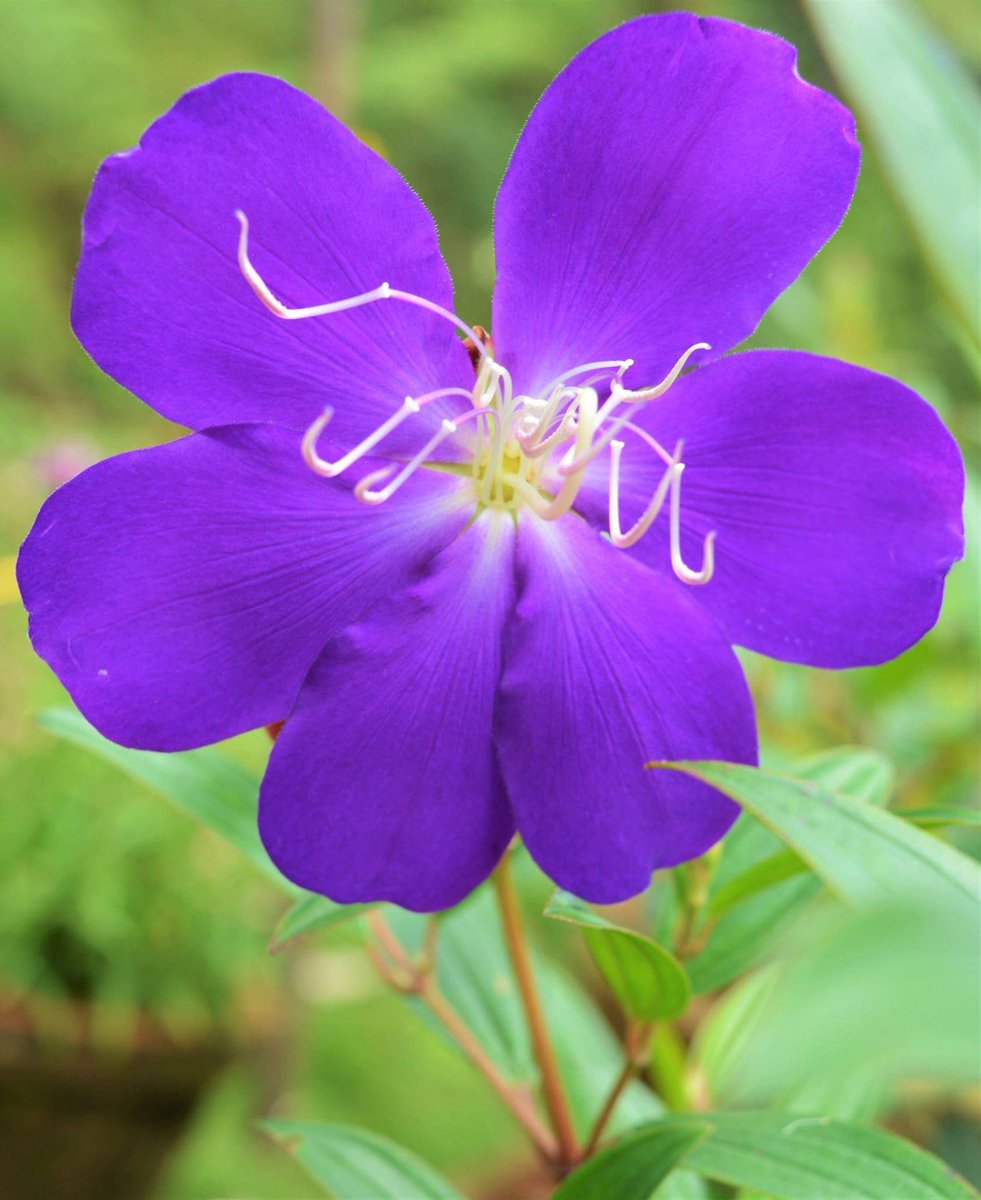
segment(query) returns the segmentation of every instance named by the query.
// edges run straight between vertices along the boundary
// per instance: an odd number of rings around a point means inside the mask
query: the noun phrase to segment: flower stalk
[[[652,1030],[651,1023],[630,1020],[624,1036],[625,1059],[624,1064],[595,1121],[581,1154],[581,1159],[585,1160],[595,1153],[604,1134],[627,1087],[641,1072],[647,1064],[649,1058]]]
[[[541,1120],[528,1089],[510,1082],[502,1073],[439,988],[434,975],[431,938],[427,940],[427,952],[422,964],[415,963],[395,935],[379,911],[367,914],[366,920],[375,940],[367,944],[369,958],[384,981],[398,991],[418,996],[445,1029],[526,1131],[540,1154],[550,1164],[559,1158],[559,1148],[555,1138]]]
[[[558,1143],[559,1153],[557,1165],[564,1172],[579,1158],[578,1140],[535,978],[530,951],[520,910],[520,904],[510,865],[510,856],[507,852],[493,875],[493,879],[502,918],[505,938],[525,1010],[533,1047],[541,1074],[543,1096]]]

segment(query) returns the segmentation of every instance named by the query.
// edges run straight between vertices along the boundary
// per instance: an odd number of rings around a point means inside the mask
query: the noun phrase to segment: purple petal
[[[535,393],[560,372],[593,360],[633,358],[635,386],[655,383],[688,346],[707,341],[718,354],[749,336],[764,312],[838,227],[852,196],[860,159],[851,116],[834,98],[799,79],[794,48],[775,36],[723,20],[676,13],[638,18],[599,39],[578,55],[545,92],[521,136],[499,194],[495,220],[498,271],[493,326],[499,357],[514,372],[518,388]]]
[[[126,454],[92,467],[48,498],[22,550],[17,570],[35,649],[52,667],[86,717],[110,739],[139,748],[177,750],[212,742],[287,716],[307,670],[328,640],[382,596],[402,587],[412,569],[443,548],[470,515],[452,478],[420,471],[390,503],[371,509],[357,502],[345,481],[316,478],[301,462],[298,435],[274,428],[238,426],[197,434],[160,447]]]
[[[439,252],[436,228],[426,208],[395,171],[316,102],[279,79],[249,74],[226,75],[188,93],[146,132],[138,148],[106,159],[98,174],[85,218],[82,256],[76,281],[72,317],[77,335],[100,367],[167,417],[194,428],[230,423],[271,422],[306,428],[328,402],[336,408],[327,443],[347,449],[396,409],[404,397],[455,384],[471,388],[474,376],[465,352],[448,323],[392,299],[337,315],[294,321],[280,320],[262,305],[238,270],[236,209],[243,209],[251,223],[250,254],[276,296],[291,307],[349,298],[387,282],[452,308],[452,281]],[[435,408],[417,419],[424,424]]]
[[[497,719],[497,745],[518,827],[535,861],[561,886],[595,903],[617,902],[646,888],[654,868],[672,865],[703,853],[726,832],[738,814],[737,807],[713,789],[669,773],[644,770],[650,760],[701,758],[756,762],[756,739],[752,702],[738,662],[716,626],[681,591],[607,544],[584,524],[568,516],[554,527],[531,518],[520,525],[517,553],[520,587],[516,616],[505,629],[505,663]]]
[[[272,754],[260,798],[260,831],[269,853],[284,874],[302,886],[342,902],[389,900],[416,911],[434,911],[456,904],[491,872],[514,831],[493,748],[492,714],[501,656],[501,630],[512,603],[513,527],[508,517],[489,513],[444,551],[412,589],[380,606],[327,648],[310,674]]]
[[[904,651],[934,625],[940,609],[946,572],[963,553],[963,463],[955,442],[931,407],[898,381],[839,361],[795,352],[757,351],[736,355],[686,376],[663,398],[640,412],[637,419],[670,450],[679,437],[685,441],[682,493],[683,549],[689,565],[700,566],[703,535],[717,529],[715,576],[694,597],[717,618],[733,642],[780,659],[836,668],[881,663]],[[623,505],[627,522],[643,509],[663,468],[639,442],[629,439],[624,454]],[[635,549],[644,563],[669,572],[666,513]],[[580,493],[579,507],[598,522],[606,522],[607,504],[604,470],[592,470],[588,490]]]

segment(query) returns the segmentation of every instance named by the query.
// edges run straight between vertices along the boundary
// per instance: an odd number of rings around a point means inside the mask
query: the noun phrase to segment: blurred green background
[[[457,310],[470,322],[488,323],[493,271],[491,218],[494,195],[520,127],[548,79],[586,42],[629,16],[678,6],[608,0],[0,0],[0,561],[0,783],[5,828],[0,843],[0,1084],[42,1148],[48,1135],[44,1090],[84,1093],[84,1121],[93,1157],[115,1129],[126,1129],[134,1157],[162,1163],[155,1195],[163,1200],[229,1195],[276,1198],[314,1195],[297,1168],[255,1132],[254,1116],[269,1111],[362,1123],[404,1142],[483,1196],[506,1196],[522,1148],[509,1124],[464,1065],[380,989],[356,948],[340,939],[307,941],[270,958],[265,946],[283,902],[228,846],[113,769],[39,729],[36,713],[64,700],[55,679],[32,654],[12,575],[13,557],[46,493],[91,461],[179,433],[98,372],[72,338],[67,314],[82,212],[93,173],[101,158],[130,144],[183,90],[225,71],[248,68],[278,74],[318,97],[396,165],[433,210],[457,285]],[[920,105],[901,63],[879,58],[877,79],[834,47],[834,22],[868,19],[875,0],[719,0],[689,7],[776,31],[799,46],[801,74],[856,106],[866,154],[856,201],[839,235],[768,315],[753,342],[835,355],[900,377],[935,404],[976,462],[976,267],[951,254],[949,232],[976,215],[975,175],[959,183],[934,139],[902,122],[903,104]],[[747,658],[759,703],[766,757],[779,764],[830,745],[855,742],[886,752],[898,768],[898,805],[974,804],[978,702],[977,557],[954,569],[941,625],[919,646],[886,668],[831,674]],[[977,131],[977,111],[958,102],[979,61],[979,16],[973,0],[926,0],[901,10],[900,24],[923,73],[937,72],[945,122]],[[254,765],[268,752],[264,734],[237,739],[230,752]],[[126,1066],[137,1049],[148,1061],[141,1093]],[[160,1137],[132,1133],[144,1110]],[[931,1122],[928,1104],[915,1114],[921,1133]]]

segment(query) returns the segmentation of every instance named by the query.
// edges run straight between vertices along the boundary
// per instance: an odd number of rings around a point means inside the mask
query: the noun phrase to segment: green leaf
[[[308,893],[296,901],[285,913],[275,928],[270,945],[270,950],[275,953],[282,949],[293,938],[345,922],[373,909],[378,906],[372,903],[338,904],[321,895]]]
[[[981,1041],[981,1016],[977,1003],[977,947],[981,938],[981,913],[966,921],[962,911],[915,897],[854,914],[835,907],[803,931],[791,954],[766,973],[770,985],[745,981],[718,1004],[700,1031],[696,1051],[706,1075],[713,1102],[735,1107],[801,1103],[801,1097],[839,1096],[851,1090],[854,1099],[875,1099],[875,1090],[909,1081],[968,1086],[976,1075],[977,1048]]]
[[[741,1071],[747,1044],[760,1027],[765,1004],[778,980],[778,971],[771,965],[757,970],[741,979],[718,999],[697,1027],[690,1053],[690,1065],[697,1083],[698,1092],[707,1096],[709,1104],[732,1107],[731,1096],[738,1091],[742,1083]]]
[[[536,1079],[536,1067],[530,1044],[526,1020],[504,939],[493,889],[485,883],[461,905],[441,916],[436,957],[437,980],[443,993],[502,1071],[512,1080],[531,1082]],[[385,911],[394,932],[411,952],[421,952],[430,918],[393,907]],[[414,1008],[427,1023],[434,1024],[423,1005],[414,1002]]]
[[[708,783],[742,805],[794,850],[837,896],[856,907],[913,893],[930,894],[973,912],[977,908],[981,875],[972,861],[949,846],[911,826],[893,814],[827,791],[813,782],[801,782],[760,769],[724,762],[652,764],[681,772]]]
[[[464,1200],[459,1193],[418,1157],[385,1138],[356,1127],[300,1121],[270,1120],[262,1123],[263,1128],[290,1151],[316,1181],[336,1200],[441,1200]]]
[[[710,916],[719,916],[758,893],[786,880],[797,876],[808,869],[799,855],[790,850],[782,850],[760,861],[732,880],[718,888],[711,895],[707,910]]]
[[[976,110],[978,93],[966,71],[926,25],[915,7],[900,0],[866,0],[862,3],[829,3],[822,0],[808,0],[807,9],[834,70],[859,114],[861,131],[868,135],[931,264],[974,337],[978,328],[978,298],[979,252],[976,201],[978,190]]]
[[[723,987],[770,953],[798,920],[804,911],[821,890],[821,883],[815,876],[808,874],[788,880],[754,896],[723,915],[714,929],[705,948],[686,965],[694,993],[700,994]]]
[[[704,950],[686,965],[696,994],[714,990],[735,979],[773,948],[795,923],[821,889],[821,883],[811,873],[771,884],[765,890],[744,896],[738,905],[721,913]],[[848,795],[867,804],[885,805],[893,787],[894,769],[884,756],[866,748],[847,746],[826,751],[794,766],[794,775],[815,781],[828,790]],[[780,840],[750,814],[744,813],[723,843],[722,859],[713,875],[709,905],[713,904],[716,894],[729,886],[735,888],[741,874],[786,851]]]
[[[864,803],[880,807],[886,807],[895,786],[895,769],[889,759],[879,752],[866,747],[847,745],[833,748],[812,756],[796,764],[792,773],[795,778],[811,780],[820,784],[825,790],[850,796]]]
[[[708,1126],[659,1124],[624,1138],[614,1146],[592,1158],[566,1179],[554,1194],[553,1200],[652,1200],[662,1183],[707,1131]]]
[[[953,826],[981,827],[981,810],[961,805],[950,805],[937,805],[916,809],[905,809],[899,814],[903,819],[920,828],[937,828]]]
[[[559,1200],[649,1200],[667,1174],[678,1164],[723,1184],[756,1190],[776,1200],[969,1200],[976,1195],[970,1186],[937,1158],[893,1134],[850,1122],[772,1112],[681,1114],[638,1128],[575,1172],[554,1195]],[[671,1179],[657,1196],[671,1196]]]
[[[937,1158],[893,1134],[851,1122],[770,1112],[739,1112],[672,1117],[649,1128],[655,1130],[667,1124],[710,1131],[695,1142],[685,1160],[685,1165],[709,1177],[738,1187],[754,1188],[780,1200],[970,1200],[975,1194],[968,1184]]]
[[[585,1141],[624,1063],[624,1049],[593,1001],[574,978],[550,960],[537,960],[536,971],[562,1076],[578,1133]],[[636,1080],[627,1086],[608,1124],[609,1134],[621,1133],[664,1114],[664,1104],[644,1082]],[[702,1178],[680,1169],[674,1173],[658,1194],[658,1200],[708,1200],[707,1186]]]
[[[211,749],[201,749],[175,753],[165,753],[128,749],[108,740],[99,733],[74,709],[54,709],[40,715],[39,722],[51,732],[96,754],[152,788],[216,832],[240,851],[267,876],[285,890],[295,895],[298,890],[283,877],[270,860],[260,840],[257,827],[258,779],[221,752]]]
[[[691,988],[684,968],[672,954],[654,941],[635,931],[618,926],[596,913],[590,906],[569,893],[560,890],[553,895],[545,909],[545,915],[582,926],[585,939],[595,962],[628,1015],[640,1021],[675,1018],[686,1010],[691,995]]]

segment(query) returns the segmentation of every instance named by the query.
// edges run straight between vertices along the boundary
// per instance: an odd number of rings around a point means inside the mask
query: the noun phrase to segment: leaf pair
[[[554,1200],[655,1200],[664,1181],[682,1164],[707,1178],[741,1188],[754,1188],[777,1200],[971,1200],[973,1189],[934,1157],[892,1134],[846,1122],[776,1113],[745,1112],[672,1116],[637,1129],[575,1171],[557,1190]],[[338,1200],[462,1200],[461,1194],[414,1155],[379,1136],[341,1125],[278,1121],[265,1124],[270,1133],[289,1148],[317,1182]]]

